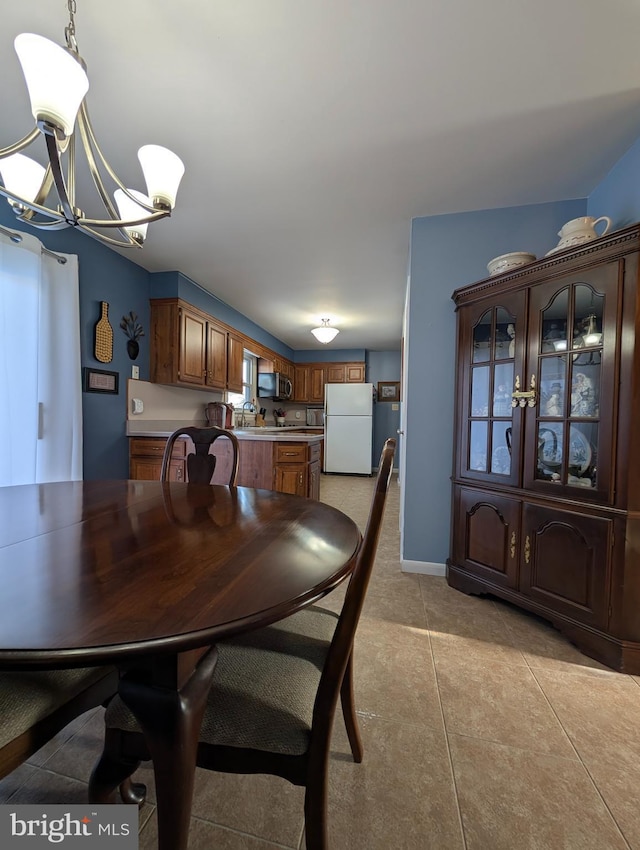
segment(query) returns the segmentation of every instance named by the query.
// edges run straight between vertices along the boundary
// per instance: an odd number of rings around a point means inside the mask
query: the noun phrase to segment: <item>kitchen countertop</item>
[[[317,442],[324,439],[323,429],[302,425],[277,428],[273,427],[251,427],[243,429],[234,428],[234,433],[239,440],[258,440],[274,442],[286,441],[297,442]],[[207,422],[191,422],[187,423],[168,420],[134,420],[128,419],[126,425],[126,436],[131,437],[168,437],[176,430],[181,427],[207,427]]]

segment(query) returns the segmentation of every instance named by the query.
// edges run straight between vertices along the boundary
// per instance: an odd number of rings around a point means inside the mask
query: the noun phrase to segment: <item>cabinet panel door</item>
[[[243,372],[243,356],[244,352],[242,339],[230,333],[228,336],[227,359],[227,387],[231,392],[241,393],[243,388],[242,382]]]
[[[365,381],[365,364],[347,364],[346,369],[346,382],[350,383],[353,382],[360,383]]]
[[[311,402],[324,404],[324,396],[325,374],[324,367],[319,366],[317,367],[312,366],[309,371],[310,371],[309,379],[310,383],[309,400]]]
[[[344,364],[339,365],[335,364],[335,365],[330,364],[326,366],[326,383],[345,383],[345,368]]]
[[[180,319],[179,340],[179,371],[178,378],[180,382],[203,386],[205,382],[206,364],[206,328],[207,324],[204,318],[181,308],[179,312]]]
[[[320,500],[320,461],[318,460],[309,464],[308,472],[309,476],[309,490],[308,495],[310,499]]]
[[[307,464],[284,464],[274,467],[274,489],[279,492],[295,495],[303,496],[307,496]]]
[[[162,461],[161,459],[135,457],[130,459],[130,476],[132,480],[160,480]],[[185,481],[185,462],[181,460],[170,460],[169,476],[171,481]]]
[[[521,574],[520,591],[542,603],[548,609],[557,611],[582,622],[596,626],[606,626],[609,601],[611,558],[613,543],[613,520],[548,507],[525,504],[523,508],[521,558]]]
[[[226,388],[227,366],[227,334],[224,329],[210,322],[207,326],[208,333],[207,348],[207,385],[221,389]]]
[[[465,389],[460,395],[460,406],[456,414],[458,435],[456,461],[456,477],[512,485],[520,484],[522,433],[522,407],[512,407],[513,393],[522,382],[526,336],[525,293],[517,292],[498,295],[494,301],[471,305],[460,313],[458,386]]]
[[[498,496],[493,493],[456,487],[454,505],[453,560],[456,565],[462,566],[469,572],[501,586],[516,588],[518,584],[518,559],[520,510],[521,504],[519,500]]]
[[[293,389],[294,387],[293,395],[294,401],[309,402],[309,367],[295,367],[294,374]]]

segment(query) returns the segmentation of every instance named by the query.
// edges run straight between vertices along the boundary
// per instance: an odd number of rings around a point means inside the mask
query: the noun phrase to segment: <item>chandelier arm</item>
[[[139,224],[150,223],[161,219],[168,216],[168,211],[162,211],[158,210],[152,215],[141,218],[126,220],[121,219],[107,220],[92,219],[81,217],[77,218],[77,224],[82,227],[89,226],[105,228],[114,228],[118,229],[126,227],[131,227]]]
[[[8,147],[0,149],[0,159],[4,158],[13,154],[19,152],[28,146],[42,134],[37,126],[31,132],[19,141]]]
[[[65,219],[71,224],[76,224],[76,218],[70,201],[64,176],[60,154],[55,136],[47,133],[43,133],[46,142],[52,173],[56,188],[62,207]]]
[[[119,216],[104,185],[93,151],[93,146],[104,163],[104,158],[101,153],[96,141],[88,116],[85,103],[83,101],[78,116],[77,121],[90,173],[95,187],[111,219],[118,220]]]
[[[28,202],[24,199],[0,185],[0,194],[35,213],[35,212],[43,214],[56,222],[60,221],[65,222],[67,221],[64,215],[43,206],[35,202]],[[35,225],[35,222],[25,215],[21,214],[17,216],[20,220],[24,220]]]
[[[85,233],[101,242],[113,245],[117,247],[131,247],[140,248],[143,246],[132,239],[130,235],[124,230],[120,230],[121,234],[126,241],[121,241],[110,237],[101,232],[95,230],[88,226],[79,224],[78,227]],[[102,222],[98,222],[102,226],[110,226]]]
[[[119,178],[106,159],[96,138],[85,101],[83,101],[79,110],[78,121],[87,157],[90,161],[90,166],[94,182],[99,181],[102,187],[102,191],[96,186],[108,209],[114,209],[107,194],[108,201],[104,200],[103,192],[106,194],[93,154],[94,148],[105,170],[117,186],[133,201],[139,206],[151,213],[156,213],[157,209],[151,205],[147,205],[140,199],[135,197]],[[166,215],[170,215],[171,211],[167,211]],[[114,217],[118,215],[114,212]],[[91,166],[93,160],[93,169]],[[151,221],[155,219],[147,219]]]

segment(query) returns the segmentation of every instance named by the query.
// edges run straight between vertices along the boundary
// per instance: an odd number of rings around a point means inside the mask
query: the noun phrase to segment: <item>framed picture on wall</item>
[[[378,402],[399,402],[400,398],[400,381],[384,381],[382,382],[378,382],[377,387],[377,398]]]
[[[112,394],[118,394],[119,390],[119,373],[114,371],[101,370],[90,367],[83,367],[83,388],[85,392],[92,392]]]

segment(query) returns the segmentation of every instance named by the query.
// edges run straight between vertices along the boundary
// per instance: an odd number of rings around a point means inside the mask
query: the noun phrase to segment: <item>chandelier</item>
[[[326,318],[321,319],[322,325],[311,330],[311,332],[320,343],[327,344],[332,341],[339,332],[340,331],[336,328],[329,327],[329,323],[330,319]]]
[[[68,0],[69,23],[65,29],[66,48],[36,34],[24,33],[16,37],[14,44],[25,77],[36,127],[26,136],[9,147],[0,149],[0,194],[6,197],[18,219],[40,229],[56,230],[72,226],[106,243],[123,247],[142,247],[148,223],[170,216],[184,169],[182,161],[168,149],[157,145],[145,145],[137,152],[147,187],[147,194],[126,187],[111,168],[99,147],[89,116],[85,98],[89,85],[85,63],[79,53],[75,35],[76,0]],[[92,180],[106,213],[105,218],[89,218],[76,204],[77,139],[78,135]],[[48,160],[46,168],[20,152],[40,138],[44,138]],[[105,185],[102,171],[116,188],[112,199]],[[118,232],[120,239],[108,234]]]

